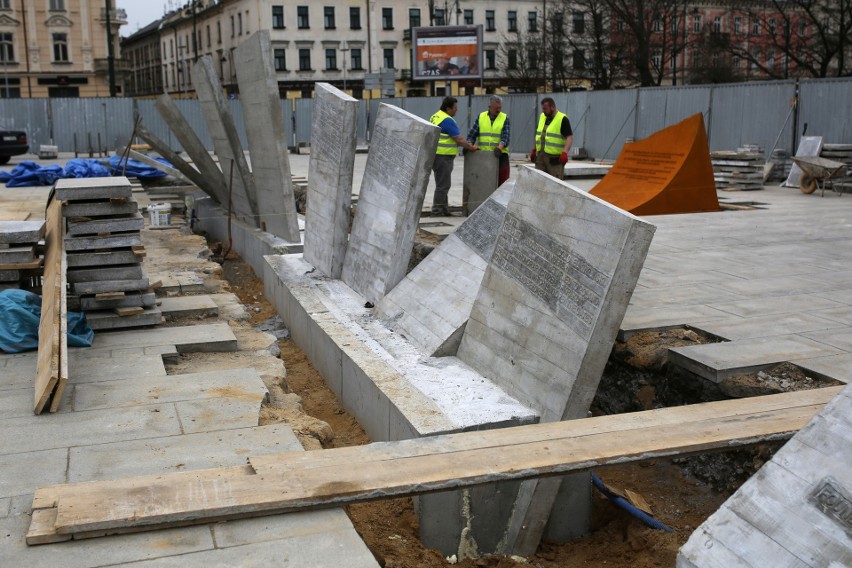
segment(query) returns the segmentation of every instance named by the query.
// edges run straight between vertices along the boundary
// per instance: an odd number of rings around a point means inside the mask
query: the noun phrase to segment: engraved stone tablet
[[[455,355],[488,262],[494,249],[496,238],[506,212],[506,208],[515,184],[509,181],[487,199],[455,232],[451,234],[404,278],[394,289],[377,304],[376,313],[390,329],[404,336],[426,354],[437,356]]]
[[[322,273],[332,278],[339,278],[342,272],[348,235],[356,141],[357,100],[326,83],[316,83],[312,123],[310,163],[309,167],[304,258]]]
[[[372,134],[370,148],[341,279],[369,301],[375,303],[391,290],[405,275],[437,145],[439,128],[416,116],[391,105],[380,104]]]
[[[498,177],[499,159],[490,152],[477,151],[467,153],[464,158],[463,205],[463,209],[467,214],[471,213],[485,201],[497,188]]]
[[[611,170],[589,193],[635,215],[646,215],[717,211],[719,208],[703,117],[700,113],[666,128],[640,141],[625,145]]]
[[[192,66],[192,79],[219,163],[226,180],[232,179],[232,200],[234,211],[241,217],[248,219],[254,224],[257,220],[258,210],[254,182],[231,114],[210,56],[203,56]],[[222,205],[227,207],[227,200]],[[232,178],[230,174],[233,168]]]
[[[300,237],[284,125],[284,121],[268,30],[261,30],[240,44],[235,51],[237,74],[256,191],[260,227],[265,230],[292,243],[299,243]]]

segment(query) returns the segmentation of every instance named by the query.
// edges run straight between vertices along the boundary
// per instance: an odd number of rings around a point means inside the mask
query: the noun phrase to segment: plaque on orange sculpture
[[[591,194],[635,215],[651,215],[718,211],[719,207],[703,117],[699,113],[639,141],[625,145],[610,172],[591,190]]]

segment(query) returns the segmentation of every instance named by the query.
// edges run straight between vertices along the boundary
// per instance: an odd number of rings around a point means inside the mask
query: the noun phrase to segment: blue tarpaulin
[[[0,291],[0,350],[9,353],[16,353],[38,349],[38,340],[39,323],[41,312],[41,296],[24,290],[14,289]],[[84,313],[78,312],[67,312],[67,329],[68,345],[74,347],[87,347],[91,345],[95,334],[86,321]]]
[[[119,156],[115,155],[109,158],[109,167],[94,159],[72,159],[67,162],[65,168],[59,165],[41,166],[34,162],[28,161],[21,162],[10,171],[0,171],[0,183],[5,183],[7,187],[20,187],[52,185],[59,179],[68,178],[85,178],[104,177],[116,175],[124,175],[141,179],[153,179],[166,176],[166,173],[153,167],[132,159],[126,161],[126,167]],[[168,162],[160,157],[158,161],[170,166]]]

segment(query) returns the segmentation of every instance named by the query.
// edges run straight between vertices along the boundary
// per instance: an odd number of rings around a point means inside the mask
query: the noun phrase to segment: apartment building
[[[112,32],[113,44],[114,93],[121,94],[127,65],[120,55],[119,28],[127,23],[124,11],[115,9],[115,0],[109,0],[109,18],[107,18],[107,2],[103,0],[0,0],[0,98],[31,97],[85,97],[110,96],[108,30]]]

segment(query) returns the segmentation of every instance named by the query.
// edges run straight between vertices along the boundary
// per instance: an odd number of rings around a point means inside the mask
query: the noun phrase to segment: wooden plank
[[[61,247],[60,280],[60,302],[59,319],[60,323],[59,354],[59,375],[49,410],[49,412],[54,413],[58,410],[69,375],[68,370],[67,316],[67,254],[63,247]],[[65,232],[65,221],[61,216],[59,221],[60,229],[60,242],[64,242]]]
[[[145,312],[144,307],[118,307],[113,309],[113,312],[117,315],[121,317],[126,317],[141,314]]]
[[[43,411],[61,378],[61,343],[64,336],[62,332],[62,287],[64,280],[62,276],[62,258],[63,246],[61,202],[53,198],[47,209],[45,228],[45,265],[42,290],[42,312],[40,318],[38,360],[34,392],[34,411],[37,415]]]
[[[0,270],[30,270],[38,268],[42,266],[43,259],[36,259],[31,262],[27,263],[11,264],[0,264]]]
[[[753,413],[730,413],[728,402],[703,404],[696,420],[682,407],[631,414],[626,430],[622,415],[452,435],[306,453],[292,452],[276,456],[279,466],[270,465],[273,458],[251,458],[252,464],[267,464],[257,469],[230,468],[177,473],[59,486],[37,490],[33,509],[57,506],[56,534],[81,536],[114,533],[146,526],[164,527],[174,523],[200,523],[226,518],[337,506],[353,502],[454,489],[491,482],[565,474],[610,464],[714,450],[790,436],[818,412],[825,403],[799,404],[787,397],[794,406]],[[770,400],[769,408],[781,402],[773,397],[760,397]],[[823,400],[831,393],[821,392]]]

